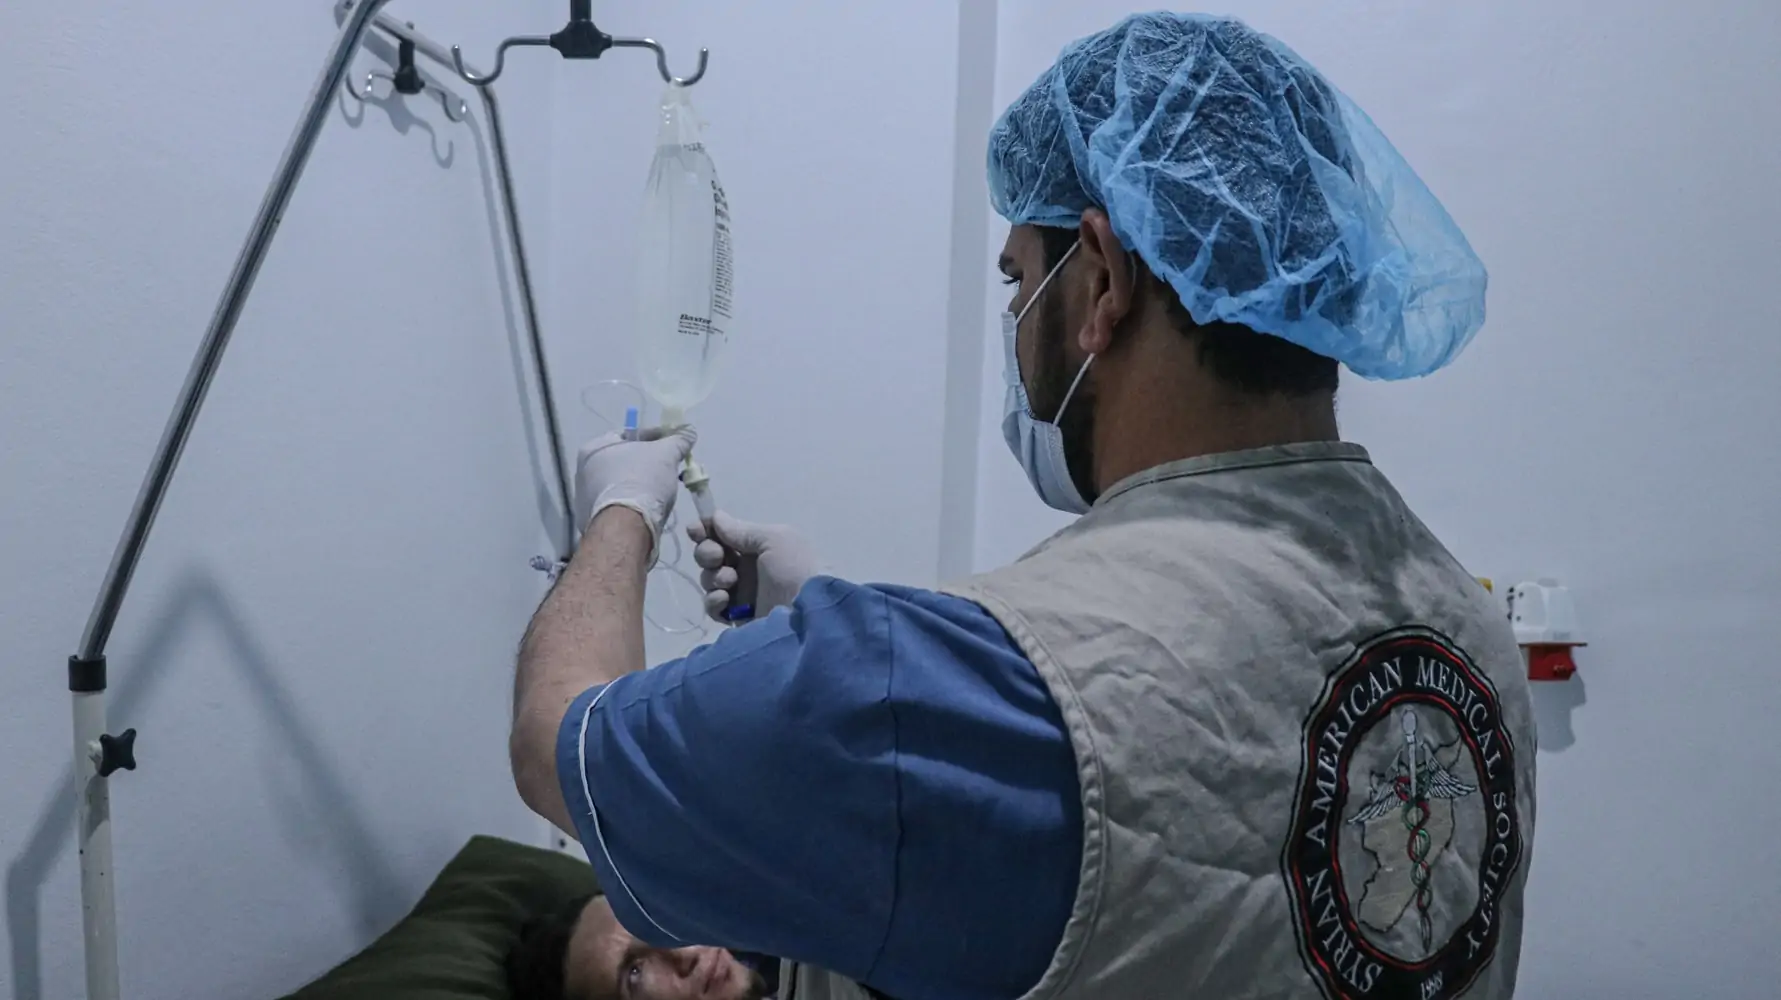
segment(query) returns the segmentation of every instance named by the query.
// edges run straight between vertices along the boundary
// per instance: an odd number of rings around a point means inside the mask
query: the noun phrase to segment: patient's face
[[[758,1000],[766,995],[762,979],[723,948],[710,947],[656,949],[636,939],[621,926],[604,896],[595,896],[583,911],[569,944],[566,959],[565,993],[574,1000]]]

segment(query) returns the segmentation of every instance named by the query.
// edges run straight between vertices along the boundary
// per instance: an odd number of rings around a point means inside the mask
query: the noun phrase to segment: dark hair
[[[1282,395],[1298,397],[1337,390],[1339,380],[1339,362],[1285,340],[1232,323],[1197,324],[1176,294],[1167,291],[1169,315],[1177,329],[1196,342],[1198,359],[1220,382],[1236,390],[1256,395]],[[1070,228],[1044,226],[1039,228],[1047,271],[1056,266],[1078,238],[1078,231]],[[1155,277],[1145,268],[1145,277]]]
[[[597,893],[575,899],[553,911],[528,921],[521,929],[519,939],[507,956],[506,965],[508,984],[514,1000],[565,1000],[565,983],[568,946],[583,912]]]

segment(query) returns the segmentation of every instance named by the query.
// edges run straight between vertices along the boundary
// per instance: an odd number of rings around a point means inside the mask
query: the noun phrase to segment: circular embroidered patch
[[[1307,718],[1293,823],[1282,858],[1300,949],[1308,968],[1329,1000],[1356,1000],[1367,997],[1448,1000],[1469,988],[1495,954],[1500,931],[1499,902],[1522,861],[1523,845],[1516,805],[1515,748],[1502,719],[1495,687],[1449,639],[1426,629],[1399,629],[1368,642],[1331,677]]]

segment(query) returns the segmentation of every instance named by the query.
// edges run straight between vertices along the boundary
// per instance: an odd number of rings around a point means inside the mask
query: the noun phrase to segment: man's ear
[[[1079,346],[1085,353],[1103,355],[1114,346],[1116,331],[1135,306],[1135,276],[1131,257],[1112,230],[1108,216],[1100,208],[1088,208],[1083,213],[1079,227],[1078,268],[1087,281],[1087,309],[1083,327],[1078,334]]]

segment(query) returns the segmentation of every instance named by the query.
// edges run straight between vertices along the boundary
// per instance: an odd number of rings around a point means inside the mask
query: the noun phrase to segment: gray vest
[[[1157,467],[1115,485],[1089,513],[1012,565],[950,589],[988,609],[1036,665],[1060,708],[1076,752],[1084,814],[1084,849],[1075,905],[1052,963],[1027,1000],[1263,1000],[1507,1000],[1514,991],[1534,815],[1535,736],[1524,666],[1503,611],[1440,544],[1356,445],[1297,445],[1199,458]],[[809,984],[797,1000],[858,1000],[864,993],[827,975],[797,970]]]

